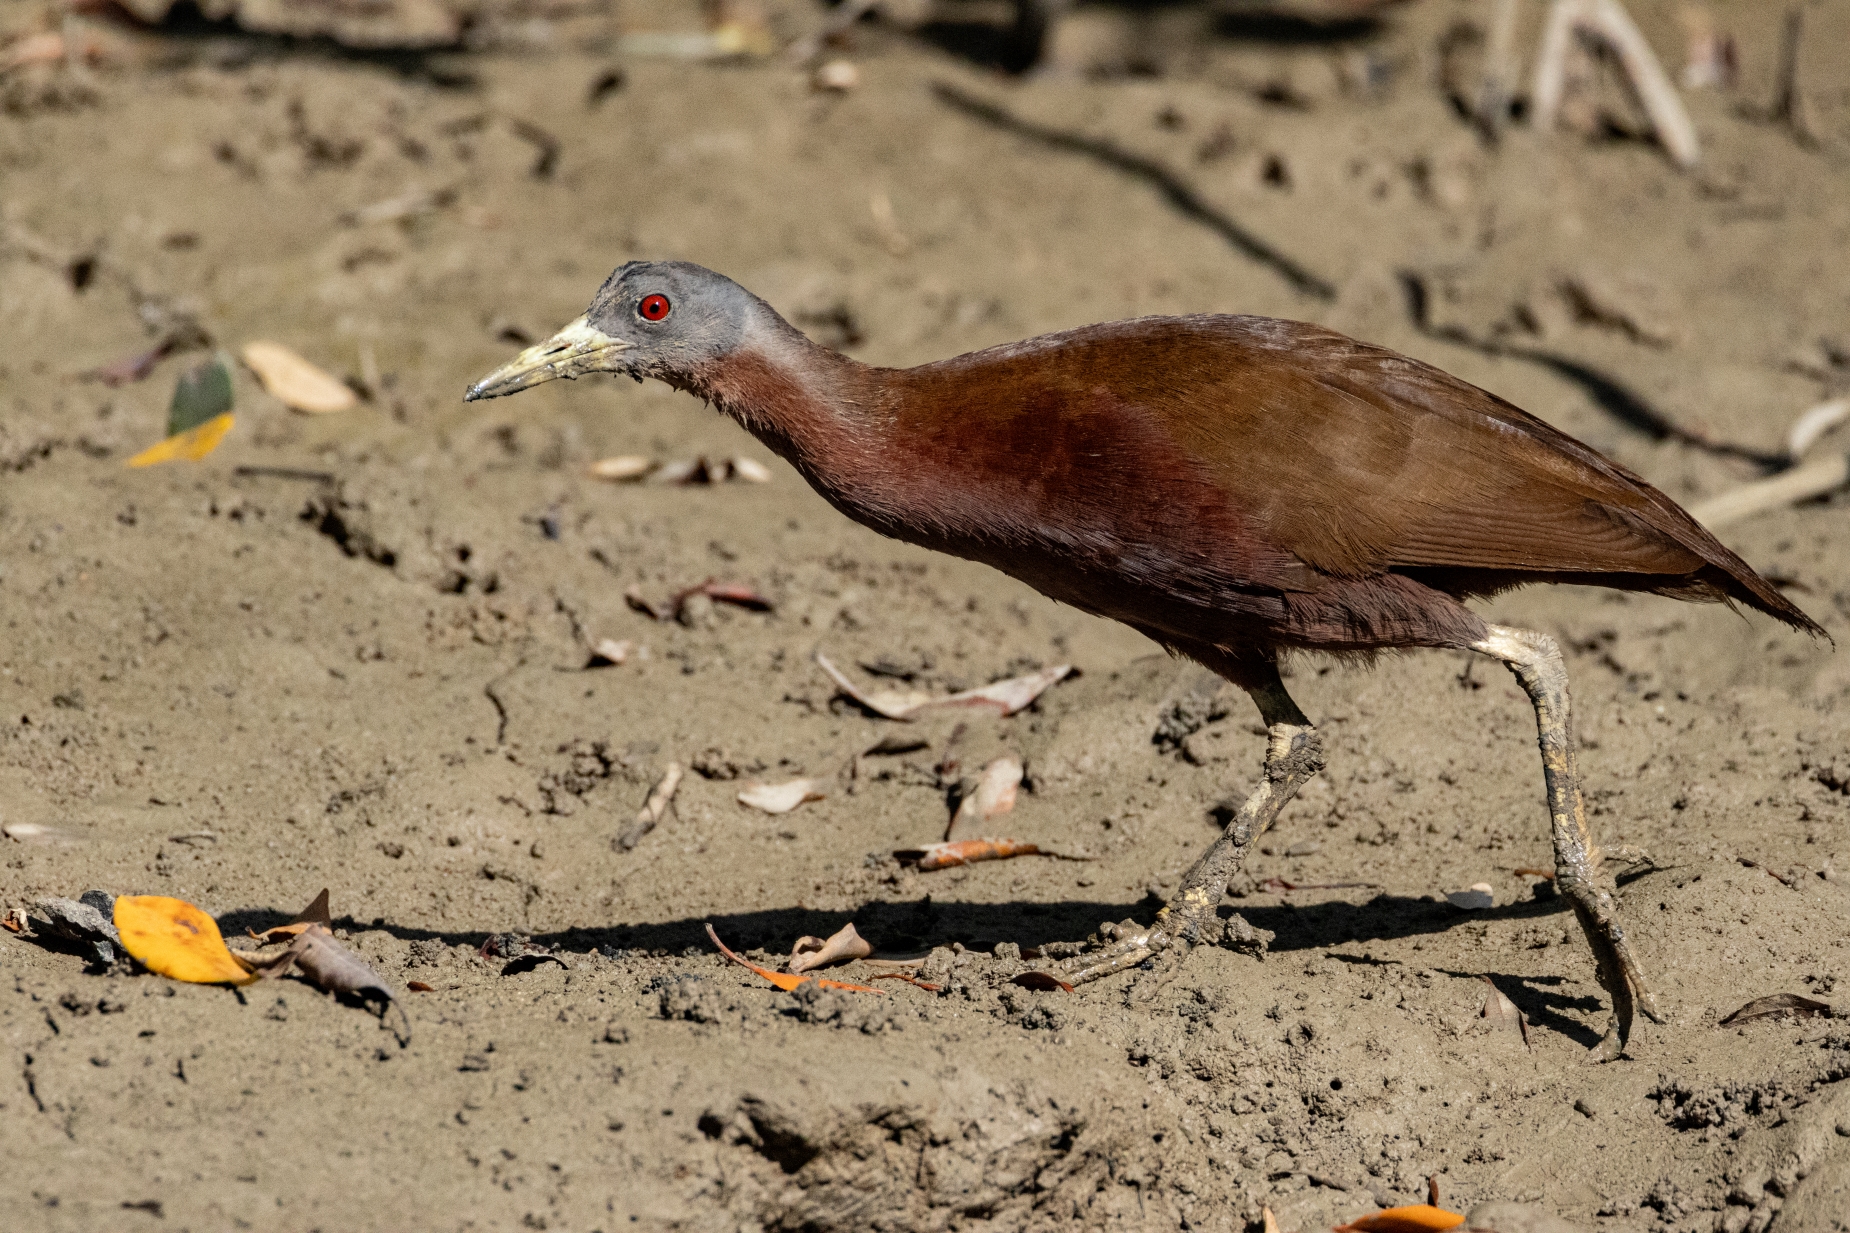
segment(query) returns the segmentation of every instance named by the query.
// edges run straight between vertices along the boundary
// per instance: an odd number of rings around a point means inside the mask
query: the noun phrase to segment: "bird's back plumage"
[[[1819,627],[1647,481],[1509,403],[1429,365],[1312,325],[1254,317],[1143,318],[1074,330],[904,370],[868,370],[851,461],[810,476],[843,510],[887,533],[994,565],[1065,601],[1135,624],[1167,642],[1363,650],[1396,645],[1463,645],[1482,627],[1456,600],[1534,581],[1582,582],[1693,599],[1738,601],[1812,633]]]

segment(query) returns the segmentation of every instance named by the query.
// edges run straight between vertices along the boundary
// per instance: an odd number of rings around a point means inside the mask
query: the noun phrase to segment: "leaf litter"
[[[824,788],[826,781],[818,778],[800,778],[777,784],[767,784],[754,781],[747,784],[737,793],[738,803],[772,815],[781,815],[792,811],[807,802],[825,799],[827,794]]]
[[[244,362],[256,375],[266,392],[293,410],[310,414],[324,414],[351,410],[357,403],[357,396],[346,384],[283,345],[265,340],[256,340],[246,344],[240,354]]]
[[[824,967],[867,957],[873,953],[873,947],[862,939],[851,922],[826,939],[810,936],[800,937],[794,945],[787,967],[790,973],[799,974]]]
[[[161,896],[125,896],[115,899],[112,916],[124,950],[151,972],[188,983],[243,985],[256,979],[227,948],[214,918],[194,905],[179,899]]]
[[[1013,756],[1004,756],[988,763],[979,775],[974,788],[964,794],[950,823],[945,837],[947,841],[969,837],[992,818],[1010,812],[1015,805],[1019,788],[1024,776],[1023,763]]]
[[[626,590],[624,598],[629,607],[657,621],[667,621],[680,617],[690,600],[697,596],[703,596],[715,602],[724,602],[755,611],[772,611],[776,605],[748,583],[723,581],[710,577],[703,582],[681,589],[662,601],[653,601],[644,596],[640,589],[633,587]]]
[[[990,708],[1006,718],[1032,704],[1046,690],[1074,672],[1072,666],[1065,664],[948,695],[935,695],[923,690],[862,690],[819,650],[814,657],[817,664],[843,694],[869,711],[889,719],[908,721],[931,710],[964,707]]]
[[[278,954],[235,960],[250,967],[254,979],[273,979],[285,975],[293,967],[310,981],[325,992],[375,998],[397,1010],[403,1030],[399,1037],[401,1047],[410,1043],[411,1031],[408,1015],[396,993],[358,954],[340,944],[333,933],[328,904],[328,892],[325,888],[309,906],[291,922],[251,936],[267,944],[286,943]]]
[[[1831,1018],[1836,1014],[1831,1004],[1792,993],[1779,993],[1750,1001],[1719,1021],[1718,1026],[1728,1026],[1764,1018]]]
[[[814,982],[819,988],[883,994],[884,991],[870,986],[853,984],[825,979],[815,976],[776,972],[752,963],[728,948],[719,938],[712,925],[708,923],[705,928],[708,936],[724,957],[762,977],[781,990],[790,991],[805,983]]]
[[[137,468],[176,460],[197,461],[212,453],[234,425],[233,394],[229,370],[223,356],[216,356],[180,374],[170,403],[166,439],[128,459],[126,466]]]

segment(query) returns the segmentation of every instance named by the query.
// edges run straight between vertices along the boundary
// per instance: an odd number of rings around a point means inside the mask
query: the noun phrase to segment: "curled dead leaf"
[[[241,353],[242,360],[256,375],[266,391],[292,409],[311,414],[333,413],[353,409],[358,397],[344,383],[281,344],[258,339],[246,344]]]
[[[417,992],[430,992],[434,991],[434,987],[425,982],[413,980],[407,982],[406,990]]]
[[[940,708],[979,707],[992,709],[1003,716],[1012,715],[1028,706],[1046,690],[1073,672],[1071,665],[1061,665],[946,696],[937,696],[921,690],[862,690],[824,655],[817,651],[815,662],[844,695],[874,713],[895,720],[909,720],[926,711]]]
[[[853,924],[849,923],[826,940],[809,936],[798,938],[787,966],[789,973],[798,974],[839,963],[867,957],[873,950],[870,944],[860,937]]]
[[[834,981],[812,976],[775,972],[750,962],[729,949],[718,937],[712,925],[708,923],[706,928],[709,938],[728,960],[753,972],[784,991],[790,991],[807,982],[813,981],[821,988],[861,992],[884,993],[873,987]]]
[[[824,780],[812,778],[800,778],[777,784],[747,783],[736,796],[739,803],[773,815],[791,812],[805,802],[825,799]]]
[[[312,983],[327,992],[374,998],[397,1009],[403,1030],[399,1037],[401,1045],[409,1043],[411,1032],[408,1016],[392,988],[357,954],[341,945],[332,932],[327,889],[323,889],[313,902],[291,922],[256,936],[267,942],[288,941],[286,948],[274,956],[244,961],[255,974],[249,979],[282,977],[294,966]],[[119,898],[117,908],[119,929],[122,902]]]
[[[115,899],[112,919],[126,951],[151,971],[183,982],[243,985],[255,980],[229,951],[213,918],[192,904],[173,898],[158,896],[125,896]]]

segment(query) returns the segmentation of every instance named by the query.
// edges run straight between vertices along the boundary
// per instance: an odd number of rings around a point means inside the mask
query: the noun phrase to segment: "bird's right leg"
[[[1159,911],[1152,926],[1144,930],[1120,927],[1117,937],[1104,949],[1066,961],[1060,975],[1071,984],[1085,983],[1132,968],[1165,951],[1171,964],[1179,962],[1216,921],[1216,912],[1231,877],[1240,869],[1253,842],[1269,828],[1292,797],[1325,766],[1321,737],[1284,688],[1274,665],[1266,663],[1260,671],[1243,671],[1241,682],[1256,703],[1269,732],[1263,777],[1216,841],[1185,874],[1177,895]]]
[[[1664,1022],[1624,928],[1617,901],[1616,886],[1591,838],[1579,781],[1564,661],[1553,639],[1530,631],[1492,625],[1471,649],[1505,662],[1530,698],[1536,715],[1556,863],[1555,887],[1573,908],[1594,953],[1598,978],[1613,999],[1613,1022],[1593,1052],[1594,1060],[1614,1061],[1623,1051],[1632,1027],[1634,1005],[1655,1022]]]

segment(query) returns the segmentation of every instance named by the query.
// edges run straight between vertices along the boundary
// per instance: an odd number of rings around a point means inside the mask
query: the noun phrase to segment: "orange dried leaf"
[[[138,468],[176,460],[198,461],[214,451],[234,425],[235,413],[226,412],[183,432],[173,435],[128,459],[125,465]]]
[[[931,871],[984,861],[1006,859],[1018,856],[1043,855],[1037,845],[1009,839],[971,839],[931,844],[921,848],[901,850],[894,853],[896,859],[905,864],[915,864],[920,871]]]
[[[125,951],[153,972],[177,980],[194,983],[246,984],[258,978],[246,970],[227,949],[214,919],[195,906],[179,899],[157,896],[126,896],[116,898],[113,917]]]
[[[433,986],[421,981],[412,980],[407,982],[406,988],[411,991],[420,992],[429,992],[434,991]]]
[[[1333,1233],[1428,1233],[1453,1229],[1465,1223],[1464,1215],[1444,1210],[1428,1204],[1420,1204],[1387,1209],[1334,1228]]]

